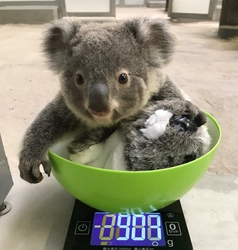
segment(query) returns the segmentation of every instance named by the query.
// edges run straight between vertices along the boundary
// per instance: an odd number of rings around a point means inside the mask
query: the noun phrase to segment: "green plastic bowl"
[[[212,146],[210,151],[203,156],[191,162],[168,169],[144,171],[135,172],[110,170],[97,168],[78,164],[68,160],[68,155],[66,151],[66,145],[69,141],[64,141],[53,146],[49,152],[49,157],[51,162],[53,175],[64,188],[77,199],[90,206],[99,210],[115,213],[122,212],[151,212],[166,206],[174,202],[179,199],[189,191],[201,178],[205,173],[209,166],[216,152],[221,139],[221,130],[219,124],[211,115],[207,114],[208,118],[208,131],[212,138]]]

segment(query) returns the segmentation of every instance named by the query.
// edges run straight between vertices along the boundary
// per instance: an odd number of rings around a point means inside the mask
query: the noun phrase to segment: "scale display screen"
[[[91,240],[90,244],[93,246],[143,246],[165,246],[166,244],[163,227],[161,213],[131,214],[113,214],[102,212],[96,212],[94,215],[92,231]]]

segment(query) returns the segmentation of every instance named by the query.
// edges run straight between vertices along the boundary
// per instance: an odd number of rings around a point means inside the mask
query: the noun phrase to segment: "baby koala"
[[[156,101],[147,105],[147,107],[132,117],[121,121],[117,128],[105,129],[96,129],[87,134],[80,135],[73,140],[68,146],[68,151],[70,154],[70,159],[75,162],[101,168],[120,170],[138,171],[145,170],[153,170],[167,168],[186,163],[196,159],[208,152],[211,142],[211,138],[207,130],[206,123],[207,119],[205,114],[197,106],[186,100],[173,99],[173,100]]]
[[[60,86],[59,92],[55,96],[38,114],[27,129],[23,138],[19,156],[19,165],[20,177],[30,183],[40,183],[43,179],[40,167],[42,166],[45,173],[49,176],[51,172],[51,166],[48,155],[50,147],[64,138],[69,138],[80,133],[84,136],[85,132],[94,129],[116,126],[121,120],[134,115],[145,107],[151,97],[158,94],[173,98],[182,98],[177,86],[169,78],[164,71],[164,67],[172,60],[175,42],[174,37],[164,22],[157,18],[148,18],[144,17],[121,20],[116,20],[105,22],[83,22],[75,18],[56,20],[49,25],[44,33],[42,48],[49,68],[58,75]]]

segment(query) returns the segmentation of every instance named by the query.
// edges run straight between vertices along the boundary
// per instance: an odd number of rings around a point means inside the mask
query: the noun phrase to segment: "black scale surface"
[[[193,250],[191,241],[188,230],[182,209],[181,204],[179,200],[168,206],[164,208],[154,212],[155,213],[159,213],[161,214],[165,240],[167,246],[112,246],[108,245],[100,246],[94,246],[90,244],[94,215],[98,211],[84,204],[76,199],[71,218],[70,224],[68,230],[64,247],[64,250],[164,250],[168,249],[173,250]]]

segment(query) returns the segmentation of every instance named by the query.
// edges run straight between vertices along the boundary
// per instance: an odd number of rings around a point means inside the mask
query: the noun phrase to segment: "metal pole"
[[[0,206],[0,216],[7,214],[11,209],[12,208],[11,204],[7,202],[3,202]]]
[[[5,202],[5,200],[13,185],[14,184],[13,181],[8,163],[7,157],[6,157],[2,141],[1,134],[0,137],[0,216],[1,216],[7,213],[11,210],[11,204],[7,202]]]

